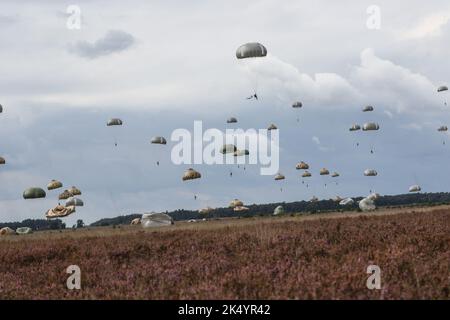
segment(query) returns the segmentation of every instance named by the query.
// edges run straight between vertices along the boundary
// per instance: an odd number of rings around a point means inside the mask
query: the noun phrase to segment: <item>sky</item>
[[[62,181],[65,188],[74,185],[81,189],[85,206],[64,220],[71,226],[78,218],[90,223],[101,218],[133,213],[226,206],[234,197],[243,200],[245,204],[307,200],[314,195],[325,198],[367,195],[371,189],[381,194],[407,193],[410,185],[419,184],[424,192],[449,191],[450,171],[446,170],[450,151],[450,139],[446,133],[436,132],[440,125],[450,125],[450,109],[443,104],[450,94],[435,92],[438,86],[449,85],[450,64],[446,63],[450,52],[450,3],[443,1],[323,1],[178,1],[13,1],[5,0],[0,3],[0,104],[4,107],[0,117],[0,155],[8,162],[0,168],[0,222],[43,218],[46,211],[57,204],[57,196],[63,189],[47,192],[46,199],[24,200],[21,193],[30,186],[45,187],[52,178]],[[274,181],[273,176],[262,176],[258,165],[243,167],[219,165],[194,165],[203,177],[192,183],[181,182],[182,173],[191,165],[174,165],[169,158],[174,143],[169,137],[178,128],[193,129],[195,120],[203,121],[203,128],[227,129],[226,119],[231,116],[238,118],[237,128],[265,129],[273,122],[279,129],[280,170],[287,178],[282,181]],[[235,50],[247,41],[265,44],[269,55],[259,59],[236,60]],[[353,123],[362,124],[370,121],[380,123],[379,132],[348,132]],[[313,177],[303,183],[295,166],[300,160],[309,163]],[[80,11],[80,29],[73,28],[74,13],[67,8],[75,5]],[[149,144],[152,136],[164,136],[169,141],[165,147]],[[339,178],[318,176],[321,167],[341,173]],[[124,126],[113,128],[105,126],[111,117],[122,118]],[[378,177],[363,177],[363,171],[368,168],[377,170]],[[245,99],[255,91],[259,94],[259,101]],[[375,106],[371,114],[360,111],[366,105]],[[294,101],[302,101],[302,109],[291,108]]]

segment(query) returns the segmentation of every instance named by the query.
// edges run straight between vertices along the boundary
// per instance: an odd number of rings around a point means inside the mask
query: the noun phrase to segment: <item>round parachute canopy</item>
[[[342,200],[339,202],[339,205],[343,206],[352,205],[354,202],[355,201],[351,198],[347,198]]]
[[[231,201],[229,205],[230,208],[241,207],[244,205],[242,201],[237,199],[235,199]]]
[[[332,172],[334,173],[330,176],[333,177],[339,177],[340,176],[339,173],[335,172]]]
[[[374,110],[373,106],[372,106],[368,105],[370,106],[366,106],[361,110],[364,112],[370,112]]]
[[[357,124],[353,124],[349,129],[349,131],[357,131],[361,129],[361,127]]]
[[[174,224],[172,217],[164,213],[146,213],[142,215],[141,220],[141,225],[145,228],[156,227],[169,226],[173,224]]]
[[[74,186],[72,186],[68,191],[71,195],[72,196],[80,195],[82,194],[80,190]]]
[[[107,126],[113,126],[122,125],[123,123],[121,119],[117,118],[111,118],[113,119],[109,119],[107,123]]]
[[[302,177],[311,177],[312,176],[310,172],[306,171],[302,174]]]
[[[61,200],[65,200],[71,197],[72,195],[68,190],[64,190],[60,195],[59,193],[58,199]]]
[[[421,187],[418,185],[414,185],[409,188],[409,192],[419,192],[421,191]]]
[[[296,168],[298,170],[305,170],[309,169],[309,165],[306,163],[302,161],[299,163],[297,163]]]
[[[28,189],[23,192],[23,198],[26,199],[33,199],[44,198],[46,197],[46,193],[45,192],[42,188],[37,187],[33,187]]]
[[[5,227],[0,229],[0,236],[13,235],[15,234],[15,231],[12,229],[8,227]]]
[[[376,205],[375,205],[374,201],[376,198],[369,196],[360,201],[359,204],[359,208],[363,211],[372,211],[376,209]]]
[[[274,180],[284,180],[285,178],[285,176],[279,173],[275,176]]]
[[[208,207],[200,209],[199,212],[199,213],[203,215],[207,215],[213,211],[213,208],[212,208],[208,206]]]
[[[448,89],[448,87],[446,86],[440,86],[439,88],[438,86],[437,92],[447,91]]]
[[[302,106],[302,102],[298,101],[292,104],[293,109],[294,108],[301,108]]]
[[[160,136],[156,136],[158,137],[154,137],[151,139],[151,143],[154,144],[159,144],[166,145],[167,142],[165,138]]]
[[[237,147],[235,145],[231,144],[225,144],[227,145],[223,145],[220,151],[220,153],[225,154],[231,153],[235,153],[237,151]]]
[[[285,213],[285,212],[284,208],[280,205],[281,206],[277,206],[274,210],[273,215],[280,215]]]
[[[268,131],[273,130],[277,130],[278,129],[276,125],[275,124],[271,124],[268,128],[267,130],[270,130]]]
[[[60,218],[68,216],[75,212],[75,206],[67,206],[65,207],[61,205],[59,205],[54,208],[48,210],[45,215],[47,219]]]
[[[201,178],[201,174],[197,171],[192,168],[188,168],[183,175],[182,180],[184,181],[197,179]]]
[[[267,50],[262,44],[254,42],[255,43],[247,43],[243,45],[240,46],[236,51],[236,57],[239,59],[251,58],[260,57],[265,57],[267,54]]]
[[[368,131],[379,130],[379,125],[377,123],[373,123],[369,122],[370,123],[365,123],[363,126],[362,130],[364,131]]]
[[[231,117],[227,119],[227,123],[237,123],[237,121],[238,123],[237,118],[233,117]]]
[[[141,218],[137,218],[133,219],[130,223],[130,225],[139,225],[141,222]]]
[[[364,171],[364,175],[367,176],[377,176],[377,171],[373,169],[367,169]]]
[[[33,230],[31,228],[27,227],[21,227],[16,229],[16,233],[20,235],[29,234],[33,233]]]
[[[320,171],[320,175],[329,175],[329,171],[325,168],[322,168]]]
[[[317,202],[320,200],[315,196],[313,196],[310,200],[310,202]]]
[[[438,128],[439,133],[440,132],[444,132],[448,130],[447,126],[442,126]]]
[[[63,187],[63,184],[59,181],[55,180],[51,180],[49,184],[47,185],[47,189],[50,190],[51,190],[57,189]]]
[[[67,201],[66,202],[65,206],[67,207],[74,206],[84,206],[84,202],[80,199],[75,197],[73,197]]]
[[[0,165],[2,165],[6,164],[6,160],[2,157],[0,157]]]
[[[234,156],[242,156],[249,155],[249,150],[245,149],[243,150],[238,150],[234,152]]]
[[[249,210],[249,208],[244,206],[235,206],[233,209],[234,212],[238,212],[247,211]]]

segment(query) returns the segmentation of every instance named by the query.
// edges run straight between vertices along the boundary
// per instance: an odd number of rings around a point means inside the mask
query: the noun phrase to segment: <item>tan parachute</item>
[[[309,165],[306,163],[302,161],[299,163],[297,163],[296,168],[298,170],[305,170],[309,169]]]
[[[201,178],[201,174],[197,171],[192,168],[190,168],[186,170],[183,175],[182,178],[183,181],[192,180]]]
[[[57,189],[63,187],[63,184],[59,181],[55,180],[51,180],[49,184],[48,182],[47,188],[48,190],[52,190]]]
[[[48,210],[45,215],[47,219],[60,218],[68,216],[75,212],[75,206],[67,206],[65,207],[61,205],[57,205],[56,207]]]

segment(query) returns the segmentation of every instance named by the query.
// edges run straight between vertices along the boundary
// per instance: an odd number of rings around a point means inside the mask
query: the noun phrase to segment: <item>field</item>
[[[368,214],[338,213],[280,217],[220,220],[192,223],[179,223],[167,228],[145,230],[138,226],[126,226],[119,228],[98,228],[45,232],[22,236],[8,236],[0,238],[0,299],[450,299],[450,207],[433,207],[384,210]],[[81,268],[82,290],[68,290],[66,286],[66,267],[76,264]],[[367,267],[374,264],[381,268],[381,290],[370,290],[366,287]]]

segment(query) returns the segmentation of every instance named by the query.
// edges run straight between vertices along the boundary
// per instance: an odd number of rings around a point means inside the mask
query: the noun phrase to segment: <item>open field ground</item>
[[[335,213],[280,217],[217,220],[193,223],[181,222],[167,228],[143,230],[140,226],[105,227],[77,230],[43,232],[22,236],[7,236],[0,238],[0,299],[92,299],[359,299],[450,299],[450,207],[442,206],[429,208],[387,209],[371,213]],[[81,269],[82,289],[71,291],[66,288],[66,267],[77,264]],[[367,267],[374,264],[381,268],[381,290],[370,290],[366,288]]]

